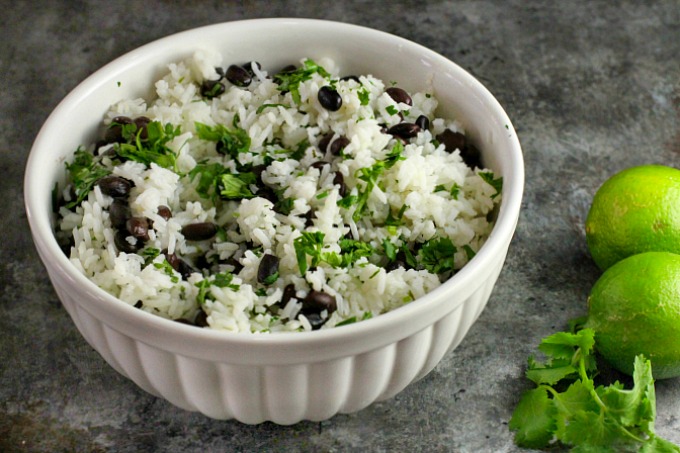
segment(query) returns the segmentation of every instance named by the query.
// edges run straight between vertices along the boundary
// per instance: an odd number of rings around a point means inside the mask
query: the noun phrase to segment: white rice
[[[215,68],[222,64],[221,56],[201,50],[188,60],[169,65],[167,74],[155,84],[157,97],[149,102],[137,98],[113,104],[104,121],[108,125],[115,116],[143,117],[180,127],[181,133],[166,145],[177,156],[175,169],[129,161],[121,163],[103,156],[101,163],[135,184],[128,199],[132,215],[149,218],[153,223],[145,249],[166,250],[192,264],[202,255],[213,263],[213,274],[197,271],[187,278],[164,265],[163,253],[146,264],[141,254],[118,252],[108,210],[113,200],[96,186],[74,210],[60,207],[60,230],[72,234],[71,262],[97,285],[127,303],[166,318],[193,320],[201,310],[207,315],[208,328],[236,332],[306,331],[314,328],[307,313],[301,314],[303,301],[311,289],[335,296],[337,311],[321,310],[322,329],[372,317],[399,307],[433,290],[454,272],[437,275],[425,269],[399,268],[387,272],[383,241],[388,240],[397,247],[447,237],[455,247],[455,270],[460,269],[481,246],[494,226],[488,219],[501,198],[496,189],[484,179],[489,170],[467,167],[458,151],[449,152],[433,138],[445,129],[464,132],[457,121],[435,117],[437,102],[433,93],[411,93],[414,105],[398,104],[386,92],[385,82],[364,74],[359,80],[339,80],[334,62],[326,60],[317,62],[331,73],[343,106],[334,113],[320,105],[317,94],[330,80],[317,73],[299,85],[300,105],[296,105],[291,92],[282,93],[264,68],[256,68],[252,83],[244,89],[228,84],[225,93],[208,101],[201,96],[201,82],[219,78]],[[236,174],[238,165],[230,156],[217,153],[215,143],[198,138],[195,123],[232,128],[236,121],[251,140],[249,152],[238,155],[241,164],[263,165],[266,154],[274,157],[261,175],[262,182],[292,201],[289,214],[278,212],[273,202],[261,197],[232,201],[201,197],[197,188],[199,178],[187,175],[200,164],[219,163]],[[402,159],[383,171],[367,198],[365,214],[358,220],[351,218],[356,206],[340,207],[341,187],[333,179],[339,171],[346,186],[345,198],[366,188],[359,172],[386,159],[399,140],[380,130],[403,121],[392,109],[398,109],[405,122],[413,122],[422,114],[431,119],[431,130],[422,130],[403,147]],[[324,261],[302,275],[294,242],[304,233],[323,232],[323,252],[341,253],[340,241],[347,237],[368,243],[377,252],[346,267],[335,267]],[[209,241],[190,241],[183,236],[181,227],[198,222],[214,222],[222,231]],[[279,257],[279,279],[268,285],[258,282],[258,269],[264,253]],[[350,139],[341,157],[318,149],[320,138],[330,132]],[[229,286],[215,284],[215,273],[231,274]],[[280,304],[286,285],[295,285],[295,296]],[[298,160],[290,156],[303,140],[310,142]],[[159,205],[169,206],[173,216],[166,220],[158,214]],[[402,211],[400,225],[385,225],[387,218]],[[319,169],[309,166],[322,159],[332,163]],[[306,216],[311,210],[316,214],[309,223]],[[361,95],[369,98],[362,106]],[[457,197],[450,189],[458,186]],[[65,202],[71,197],[64,189]]]

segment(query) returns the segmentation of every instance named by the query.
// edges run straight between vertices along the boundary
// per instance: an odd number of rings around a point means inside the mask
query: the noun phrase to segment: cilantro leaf
[[[289,72],[281,72],[275,75],[273,79],[278,85],[277,89],[282,92],[290,92],[294,102],[298,105],[301,103],[301,99],[299,91],[299,84],[312,78],[313,74],[319,73],[323,78],[329,78],[330,74],[323,68],[310,59],[306,59],[303,63],[301,67]]]
[[[196,188],[197,193],[204,198],[210,198],[216,195],[218,191],[217,187],[220,176],[221,176],[229,171],[222,165],[218,163],[211,164],[198,164],[188,174],[192,182],[198,175],[199,179]]]
[[[123,136],[128,141],[125,143],[118,143],[114,144],[114,150],[118,156],[124,160],[130,160],[142,163],[148,166],[154,163],[164,168],[174,168],[176,164],[176,154],[166,145],[172,140],[181,134],[180,126],[174,126],[169,123],[163,125],[157,121],[151,121],[143,128],[138,128],[133,124],[124,125],[123,130]],[[141,132],[146,131],[144,135]]]
[[[248,152],[250,148],[251,140],[247,132],[243,129],[236,126],[238,118],[234,116],[234,131],[221,124],[218,124],[212,127],[199,122],[195,122],[195,126],[198,137],[203,140],[212,141],[217,143],[216,148],[218,153],[228,155],[237,161],[239,154]]]
[[[528,391],[524,393],[509,422],[509,428],[515,432],[515,442],[520,446],[527,448],[542,448],[548,445],[553,436],[553,432],[555,428],[555,422],[554,418],[556,411],[554,403],[548,396],[548,391],[544,388],[540,387]]]
[[[369,104],[370,100],[370,94],[367,88],[363,87],[356,91],[360,102],[360,105],[365,106]]]
[[[256,183],[256,177],[254,173],[247,172],[237,174],[225,173],[220,176],[218,181],[219,193],[222,198],[228,200],[238,200],[246,198],[252,198],[256,195],[250,190],[249,186]]]
[[[227,288],[237,292],[240,288],[240,285],[232,284],[232,282],[234,275],[228,272],[222,272],[224,273],[219,273],[195,283],[195,287],[199,290],[195,300],[201,305],[205,304],[206,298],[210,297],[210,287],[213,285],[220,288]]]
[[[501,193],[503,184],[503,177],[495,178],[494,172],[480,172],[479,175],[483,180],[489,184],[496,190],[495,194],[491,196],[492,199],[496,198]]]
[[[304,276],[308,268],[307,257],[308,255],[312,257],[311,263],[311,267],[316,267],[321,259],[321,252],[323,245],[324,233],[320,232],[302,232],[301,236],[294,240],[294,246],[299,269],[302,276]]]
[[[75,152],[73,161],[70,163],[66,163],[66,168],[68,172],[75,191],[75,198],[64,205],[69,209],[79,205],[87,196],[99,179],[112,173],[96,161],[93,155],[84,149],[79,147]]]
[[[266,109],[269,108],[280,107],[289,108],[291,107],[287,104],[279,103],[270,103],[266,104],[263,104],[259,106],[256,110],[256,114],[259,114]]]
[[[341,250],[341,255],[342,259],[341,264],[342,267],[347,267],[363,257],[369,257],[374,253],[374,249],[369,243],[352,239],[341,239],[339,243]]]
[[[445,237],[432,239],[424,243],[418,253],[419,262],[425,269],[434,274],[438,274],[454,270],[454,255],[457,250],[450,238]]]

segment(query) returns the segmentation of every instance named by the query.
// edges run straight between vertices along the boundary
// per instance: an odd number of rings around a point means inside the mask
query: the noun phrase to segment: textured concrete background
[[[568,319],[583,314],[587,295],[598,273],[585,248],[583,221],[594,192],[607,177],[625,167],[649,162],[680,166],[680,1],[635,2],[611,1],[585,2],[463,1],[319,2],[314,0],[233,2],[214,1],[20,2],[2,0],[0,6],[3,23],[0,33],[0,70],[4,87],[0,94],[0,197],[2,201],[0,259],[0,451],[119,451],[123,452],[264,451],[398,451],[515,452],[507,423],[521,392],[529,386],[523,375],[526,359],[543,336],[564,328]],[[22,174],[31,143],[48,114],[71,89],[100,66],[142,44],[171,33],[221,21],[274,16],[321,18],[360,24],[403,36],[438,51],[472,72],[497,96],[516,126],[525,153],[527,180],[523,213],[503,272],[487,308],[461,345],[426,377],[393,399],[352,415],[342,415],[325,422],[282,427],[269,424],[254,426],[211,420],[176,408],[141,391],[110,368],[82,339],[55,296],[32,244],[22,201]],[[680,380],[657,382],[658,433],[680,444]]]

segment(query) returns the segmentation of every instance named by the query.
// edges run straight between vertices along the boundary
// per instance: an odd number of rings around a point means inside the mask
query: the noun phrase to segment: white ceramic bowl
[[[33,239],[57,294],[83,336],[112,367],[150,393],[164,398],[176,406],[220,419],[234,418],[245,423],[258,423],[268,420],[281,424],[328,419],[335,414],[357,411],[374,402],[390,398],[433,369],[443,356],[458,345],[485,306],[502,267],[517,222],[524,181],[523,163],[519,141],[508,117],[493,96],[470,74],[440,55],[417,44],[383,32],[341,23],[298,19],[267,19],[217,24],[188,31],[157,40],[123,56],[93,74],[72,91],[51,114],[36,139],[28,160],[25,176],[25,201]],[[189,57],[197,48],[213,48],[223,54],[225,62],[258,60],[268,67],[281,67],[305,57],[316,59],[324,56],[333,58],[345,74],[372,74],[384,80],[398,80],[400,86],[410,90],[422,89],[431,84],[440,103],[438,116],[455,117],[463,123],[469,136],[482,152],[484,164],[503,177],[502,202],[491,237],[471,262],[441,287],[404,307],[363,322],[322,331],[265,335],[231,334],[175,323],[138,310],[99,289],[72,266],[57,244],[52,229],[51,192],[55,182],[64,180],[64,163],[79,145],[93,142],[106,109],[119,99],[151,95],[152,82],[158,79],[168,63]]]

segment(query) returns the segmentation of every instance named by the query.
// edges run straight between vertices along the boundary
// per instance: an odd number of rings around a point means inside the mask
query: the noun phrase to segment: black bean
[[[178,269],[177,270],[181,275],[184,280],[187,280],[191,275],[192,274],[198,272],[195,268],[185,261],[181,259],[179,259]]]
[[[130,208],[127,202],[120,198],[116,198],[109,207],[109,216],[111,223],[114,228],[120,229],[124,228],[127,221],[131,216]]]
[[[102,153],[100,149],[109,144],[109,142],[105,140],[102,139],[95,142],[94,149],[94,155],[97,156],[112,152],[113,148],[110,148],[106,151]]]
[[[114,243],[117,249],[122,252],[129,253],[135,253],[142,248],[143,244],[140,240],[134,239],[134,245],[127,241],[127,237],[129,236],[128,231],[120,229],[122,230],[118,230],[114,236]]]
[[[278,72],[281,73],[288,73],[293,72],[298,68],[294,65],[287,65]]]
[[[473,145],[468,143],[461,151],[461,156],[463,160],[468,166],[473,168],[476,167],[481,167],[481,155],[479,150]]]
[[[143,307],[143,302],[142,300],[138,300],[134,305],[134,307],[139,309]]]
[[[386,272],[390,272],[399,268],[405,268],[405,264],[403,261],[399,260],[394,260],[396,261],[391,262],[386,266],[385,267]]]
[[[314,211],[315,210],[311,209],[304,214],[305,220],[305,227],[308,227],[313,225],[313,220],[316,216]]]
[[[105,134],[104,139],[107,143],[116,143],[125,142],[125,138],[124,138],[122,133],[124,125],[133,123],[132,119],[126,116],[118,116],[113,118]]]
[[[404,90],[400,88],[396,87],[390,87],[385,90],[388,95],[396,102],[406,104],[410,106],[412,105],[412,100],[409,94]]]
[[[326,134],[319,140],[318,147],[321,152],[324,153],[327,151],[328,146],[334,135],[334,134],[335,133],[331,132]]]
[[[237,274],[242,270],[244,266],[236,259],[232,257],[225,261],[225,264],[231,266],[235,269],[231,272],[234,274]]]
[[[330,153],[336,156],[340,155],[344,148],[350,144],[350,140],[344,136],[340,136],[333,141],[330,145]]]
[[[416,119],[415,124],[418,125],[421,129],[422,130],[428,130],[430,126],[430,122],[427,116],[423,115],[421,115]]]
[[[224,69],[221,67],[215,67],[216,74],[217,73],[220,77],[220,79],[224,77]]]
[[[330,162],[324,161],[316,161],[310,165],[311,168],[315,168],[319,170],[321,172],[324,166],[331,165]]]
[[[293,298],[296,297],[296,290],[294,284],[293,285],[292,283],[285,286],[283,292],[281,300],[278,303],[281,307],[285,307],[288,302]]]
[[[341,172],[335,172],[335,174],[333,180],[333,184],[335,185],[339,185],[339,189],[338,192],[341,197],[344,197],[347,191],[347,187],[344,183],[344,178]]]
[[[243,67],[235,65],[230,65],[225,73],[225,77],[229,82],[238,87],[246,87],[251,84],[252,78],[251,74]]]
[[[182,229],[181,232],[187,240],[200,241],[209,239],[215,236],[218,230],[217,225],[211,222],[202,222],[185,225]]]
[[[279,267],[279,258],[274,255],[268,254],[264,254],[261,259],[258,269],[258,273],[257,278],[258,282],[263,284],[270,285],[278,279],[279,273],[278,269]]]
[[[413,123],[408,123],[405,122],[394,125],[387,130],[387,133],[396,137],[407,139],[414,137],[418,134],[421,130],[419,126]]]
[[[441,133],[436,136],[437,140],[444,145],[446,151],[451,152],[455,151],[456,149],[461,150],[465,147],[466,143],[466,139],[465,135],[459,132],[454,132],[447,128]]]
[[[194,320],[194,325],[201,328],[206,327],[209,325],[207,321],[207,314],[202,310],[200,310],[196,316]]]
[[[201,85],[201,95],[206,98],[211,99],[219,96],[225,92],[225,85],[218,80],[217,81],[209,80],[205,80]]]
[[[336,297],[321,291],[311,290],[310,291],[303,301],[302,308],[306,311],[318,313],[326,309],[329,314],[333,312],[337,309]]]
[[[195,268],[198,268],[198,270],[210,270],[211,264],[208,259],[208,257],[204,254],[199,256],[194,260]]]
[[[318,93],[318,99],[321,105],[326,109],[330,111],[336,111],[340,109],[342,105],[342,99],[339,93],[334,89],[330,86],[323,86]]]
[[[98,180],[97,183],[103,194],[116,198],[122,198],[127,197],[134,184],[133,182],[120,176],[108,175]]]
[[[315,312],[308,312],[303,310],[299,313],[303,315],[307,319],[311,326],[312,330],[318,330],[324,324],[326,320],[321,317],[319,313]]]
[[[148,219],[144,217],[130,217],[126,222],[126,229],[129,234],[133,236],[137,239],[142,241],[146,241],[150,238],[148,234],[149,224]]]
[[[251,77],[255,76],[255,72],[253,68],[254,67],[260,70],[262,66],[259,62],[255,61],[251,61],[244,64],[242,66],[248,73]]]
[[[134,123],[138,130],[135,132],[139,134],[140,139],[145,140],[149,137],[148,136],[147,125],[152,121],[147,117],[141,116],[134,119]]]
[[[251,168],[250,172],[252,172],[256,177],[258,184],[262,184],[262,178],[261,180],[262,173],[266,170],[267,166],[268,165],[262,164],[258,165],[256,165]]]
[[[179,271],[180,267],[180,259],[175,253],[171,253],[173,254],[168,253],[167,249],[164,249],[162,253],[164,254],[166,260],[171,266],[174,270]]]
[[[347,75],[349,76],[344,76],[339,79],[342,81],[347,81],[352,80],[358,83],[361,83],[359,77],[355,75]]]
[[[157,209],[157,214],[161,217],[167,221],[168,220],[172,217],[172,213],[169,207],[164,205],[159,205]]]

